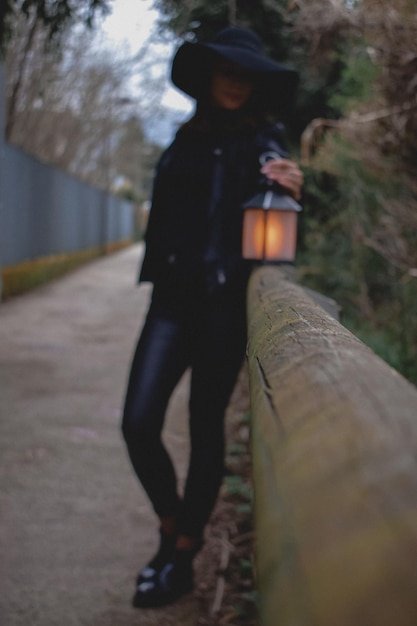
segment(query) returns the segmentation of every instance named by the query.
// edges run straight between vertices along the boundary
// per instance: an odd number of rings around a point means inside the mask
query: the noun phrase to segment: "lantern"
[[[260,183],[264,191],[257,194],[242,206],[244,210],[242,252],[243,258],[265,262],[286,263],[293,263],[295,259],[297,232],[297,213],[302,210],[301,206],[287,194],[276,191],[276,185],[265,177],[261,177]],[[283,158],[280,154],[270,151],[260,154],[259,161],[261,166],[269,160]]]

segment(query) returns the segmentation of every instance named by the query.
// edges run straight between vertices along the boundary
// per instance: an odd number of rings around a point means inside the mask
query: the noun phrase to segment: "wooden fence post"
[[[308,297],[302,288],[288,281],[278,268],[265,266],[254,270],[248,289],[248,355],[252,412],[253,473],[255,494],[256,568],[262,626],[417,626],[417,390]]]

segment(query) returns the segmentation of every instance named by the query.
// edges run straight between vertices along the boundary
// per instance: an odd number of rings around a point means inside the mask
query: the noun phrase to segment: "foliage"
[[[213,0],[209,2],[202,0],[194,0],[190,2],[182,0],[156,0],[155,5],[162,12],[161,25],[165,28],[169,28],[182,38],[202,41],[210,39],[218,30],[232,24],[236,24],[253,28],[262,36],[267,50],[275,57],[283,59],[287,55],[289,35],[283,27],[292,23],[293,15],[286,0],[278,0],[273,3],[268,0],[264,0],[254,3],[249,0],[241,0],[235,3],[228,0]],[[279,38],[275,37],[278,32]]]
[[[328,100],[330,108],[339,112],[343,115],[348,114],[356,110],[361,103],[368,100],[374,95],[375,83],[379,74],[379,67],[373,62],[367,53],[364,45],[362,45],[355,54],[350,53],[347,57],[346,65],[343,67],[338,85],[338,89],[331,93]]]
[[[416,195],[417,97],[416,65],[417,61],[417,20],[416,3],[403,0],[361,0],[352,11],[327,0],[318,0],[327,16],[324,25],[313,21],[313,6],[303,3],[298,26],[308,38],[315,27],[316,51],[318,59],[326,57],[326,28],[331,27],[333,11],[335,24],[344,20],[348,27],[349,36],[343,46],[343,65],[337,90],[329,93],[328,104],[342,117],[337,123],[322,123],[321,128],[332,127],[336,129],[309,144],[315,158],[309,160],[306,173],[305,214],[301,235],[301,274],[307,283],[336,298],[343,308],[343,321],[381,356],[413,381],[417,383],[417,320],[416,316],[417,292],[417,199]]]
[[[57,40],[71,23],[82,22],[91,28],[96,13],[106,14],[109,10],[109,0],[55,0],[51,2],[47,0],[2,0],[0,11],[0,47],[3,51],[13,31],[13,21],[19,14],[29,20],[34,16],[47,28],[48,40]]]
[[[306,168],[305,212],[300,239],[299,274],[304,283],[336,299],[342,307],[342,321],[357,335],[393,366],[410,379],[417,382],[417,317],[415,313],[417,304],[417,282],[411,269],[417,265],[416,239],[417,235],[417,204],[402,176],[386,176],[386,171],[365,165],[366,160],[356,147],[332,135],[324,143],[312,167]]]
[[[136,68],[137,60],[95,49],[93,34],[84,27],[74,26],[61,35],[61,48],[45,47],[50,31],[34,16],[26,20],[19,14],[13,25],[13,34],[7,46],[6,65],[6,136],[8,141],[41,159],[97,187],[112,190],[129,182],[133,196],[142,202],[148,198],[154,165],[161,149],[146,139],[141,121],[139,105],[129,96],[130,82]]]

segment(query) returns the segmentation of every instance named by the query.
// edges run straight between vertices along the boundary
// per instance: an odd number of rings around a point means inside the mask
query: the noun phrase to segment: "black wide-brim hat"
[[[298,80],[298,75],[296,71],[269,58],[264,51],[262,41],[256,33],[248,29],[237,27],[228,27],[219,32],[212,42],[204,43],[193,43],[187,42],[180,46],[173,59],[171,77],[173,84],[185,93],[198,100],[208,97],[210,81],[213,67],[216,61],[222,59],[235,63],[248,72],[253,78],[257,93],[263,98],[268,99],[271,108],[285,108],[293,101]]]

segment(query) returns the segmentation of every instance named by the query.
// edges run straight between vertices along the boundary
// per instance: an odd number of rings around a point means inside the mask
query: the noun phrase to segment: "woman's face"
[[[211,88],[211,95],[212,103],[217,107],[232,111],[237,110],[244,106],[250,97],[253,90],[253,80],[248,72],[236,64],[228,61],[220,61],[214,68],[212,77]]]

